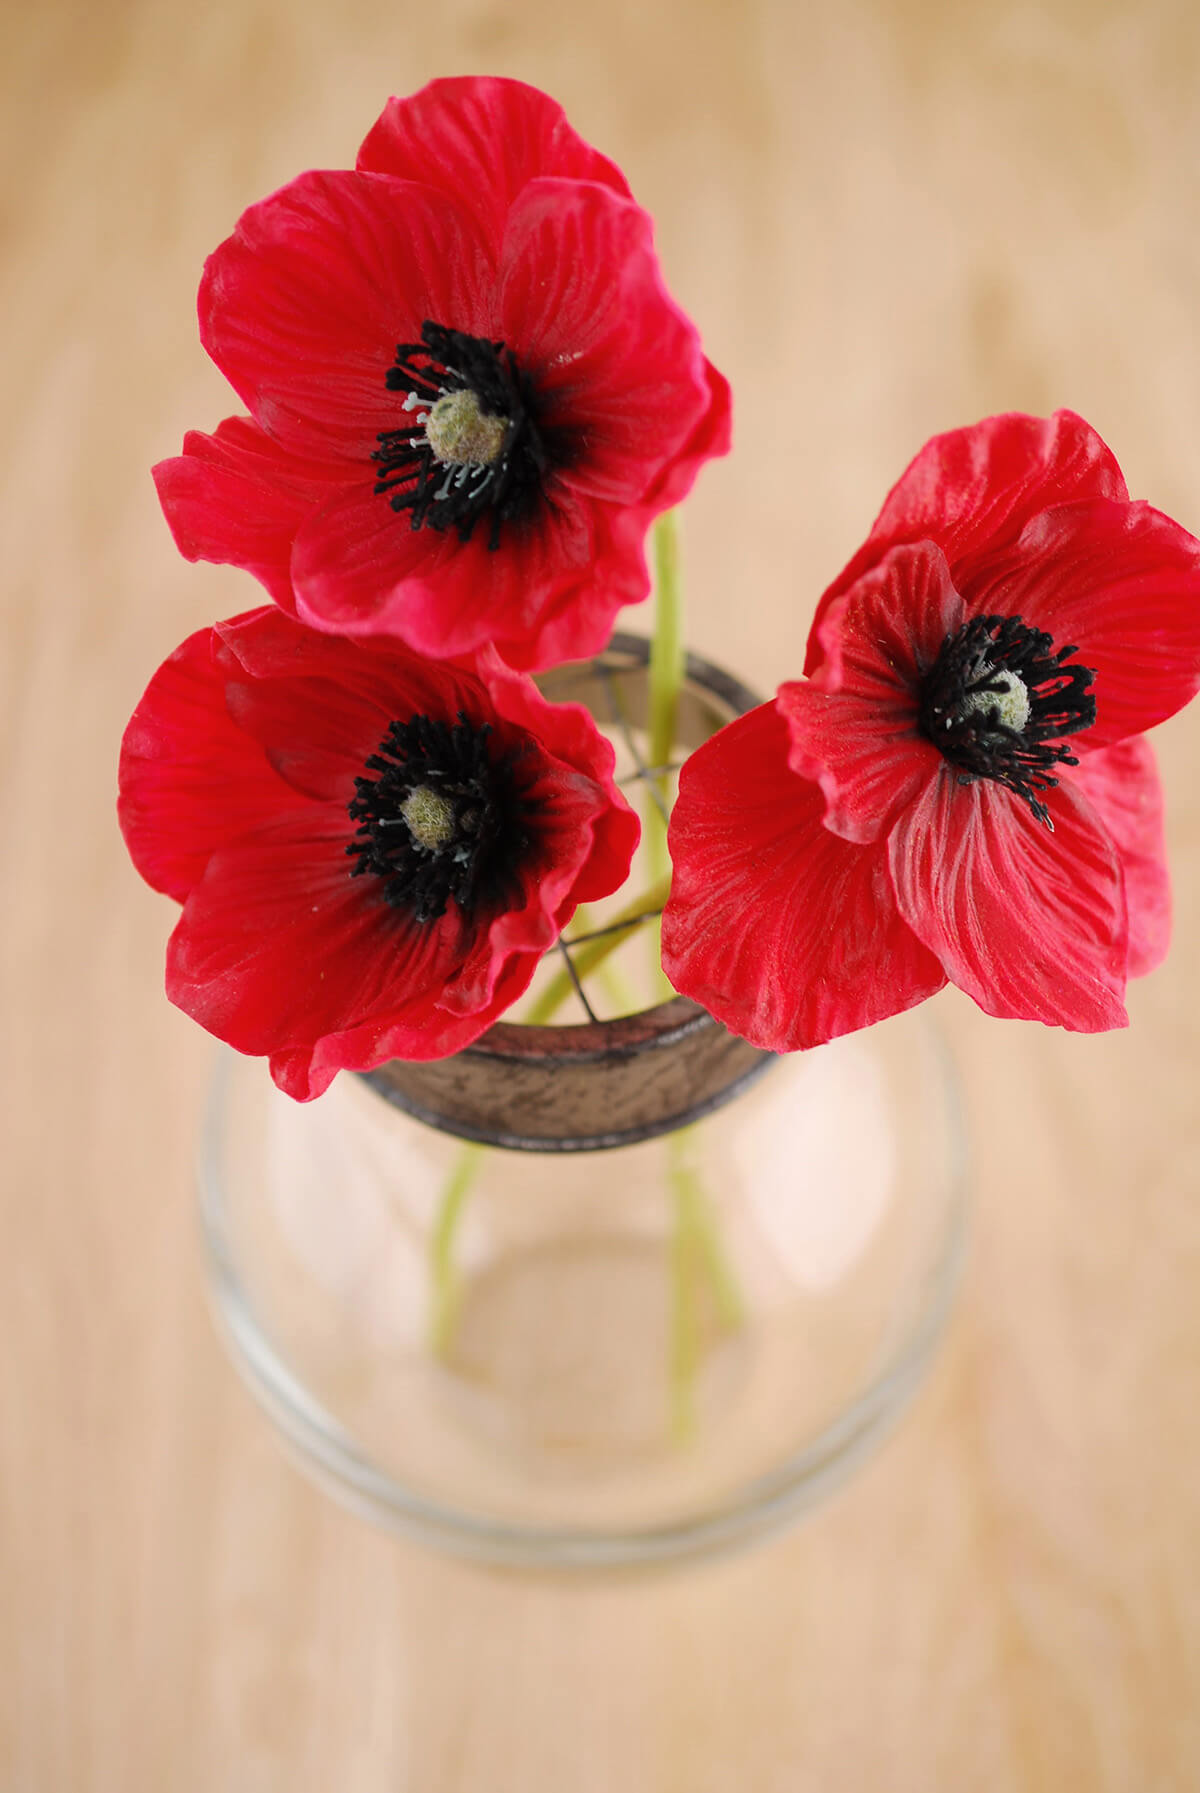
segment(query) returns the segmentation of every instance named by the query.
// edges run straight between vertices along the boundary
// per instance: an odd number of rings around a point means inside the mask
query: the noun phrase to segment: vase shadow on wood
[[[201,1160],[202,1214],[215,1309],[237,1365],[301,1461],[330,1489],[371,1517],[437,1547],[498,1564],[546,1569],[618,1568],[678,1561],[730,1548],[780,1524],[827,1494],[892,1425],[921,1378],[949,1307],[962,1250],[964,1182],[958,1093],[941,1040],[921,1010],[786,1061],[758,1053],[678,997],[617,1021],[539,1028],[502,1024],[455,1058],[340,1078],[319,1102],[298,1106],[273,1088],[262,1063],[224,1056],[214,1086]],[[645,710],[645,644],[619,636],[600,661],[546,675],[550,696],[584,698],[601,721],[616,715],[634,753]],[[679,737],[692,747],[754,699],[718,670],[690,660]]]

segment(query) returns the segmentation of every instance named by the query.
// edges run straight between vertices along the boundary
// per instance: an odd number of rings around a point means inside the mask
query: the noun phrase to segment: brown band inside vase
[[[490,1146],[547,1153],[608,1149],[676,1130],[722,1105],[773,1062],[772,1057],[734,1036],[691,999],[679,997],[617,1020],[538,1028],[500,1021],[471,1046],[448,1058],[425,1062],[393,1060],[364,1076],[392,1104],[442,1131]],[[647,721],[649,643],[637,637],[619,633],[596,660],[559,667],[539,676],[538,683],[552,701],[581,701],[603,725],[620,719],[634,731],[644,730]],[[757,705],[760,699],[720,669],[690,654],[677,717],[676,740],[690,751],[727,722]]]

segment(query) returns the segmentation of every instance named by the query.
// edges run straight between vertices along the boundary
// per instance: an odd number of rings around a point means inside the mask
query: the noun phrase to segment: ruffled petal
[[[899,915],[888,878],[886,848],[851,846],[823,826],[821,789],[790,770],[788,725],[774,705],[764,705],[724,728],[685,762],[669,832],[674,886],[663,919],[663,965],[674,987],[702,1004],[729,1028],[764,1049],[784,1051],[811,1046],[916,1005],[946,982],[941,966],[912,933]]]
[[[876,840],[944,763],[939,752],[919,731],[919,683],[947,636],[961,626],[963,606],[942,552],[930,543],[894,549],[828,609],[820,629],[824,658],[810,683],[789,682],[780,687],[777,703],[790,728],[792,770],[818,783],[826,800],[825,826],[846,839],[862,843]]]
[[[376,879],[351,877],[346,851],[349,827],[344,811],[333,805],[310,805],[218,850],[188,899],[167,951],[167,994],[209,1031],[245,1053],[265,1054],[318,1041],[328,1034],[427,1018],[433,1001],[464,960],[467,931],[453,906],[439,922],[422,927],[386,902]]]
[[[527,989],[538,964],[535,955],[524,955],[511,961],[496,981],[489,1006],[485,1011],[454,1013],[433,999],[422,1009],[415,1005],[402,1017],[386,1021],[373,1020],[326,1035],[309,1045],[281,1049],[270,1054],[271,1075],[278,1086],[293,1098],[304,1102],[323,1093],[339,1070],[368,1071],[394,1058],[423,1061],[455,1054],[480,1037]]]
[[[339,802],[344,809],[354,796],[356,776],[361,775],[367,757],[377,750],[395,716],[379,700],[367,701],[330,679],[230,681],[225,686],[227,709],[242,732],[263,747],[270,765],[290,788],[314,800]],[[302,706],[308,713],[301,721],[297,715]]]
[[[464,544],[453,531],[416,530],[371,493],[340,497],[307,522],[298,536],[292,564],[301,618],[317,627],[356,635],[383,632],[400,637],[420,652],[454,657],[494,641],[513,664],[537,667],[596,651],[606,641],[617,608],[645,596],[650,582],[641,549],[594,507],[563,493],[559,503],[552,491],[527,523],[506,528],[499,550],[489,550],[487,517]],[[562,620],[548,644],[541,640],[543,622],[553,616]]]
[[[1171,892],[1165,845],[1163,798],[1153,749],[1143,737],[1132,737],[1109,748],[1087,755],[1071,777],[1072,786],[1088,800],[1115,846],[1123,869],[1129,926],[1128,976],[1146,975],[1162,962],[1169,944],[1171,927]]]
[[[233,235],[209,257],[199,293],[201,336],[206,348],[262,427],[296,453],[344,462],[344,478],[373,479],[371,456],[379,435],[403,421],[403,409],[385,384],[398,342],[419,342],[422,322],[432,320],[474,335],[489,335],[492,321],[493,262],[471,213],[456,211],[447,198],[425,187],[381,175],[336,171],[308,173],[244,212]]]
[[[358,169],[424,183],[474,211],[481,226],[498,249],[508,208],[527,182],[542,176],[597,182],[628,198],[630,189],[619,169],[576,134],[556,101],[522,82],[495,77],[457,77],[435,80],[410,98],[392,98],[364,141],[357,160]]]
[[[289,453],[248,417],[227,418],[212,436],[195,430],[186,434],[181,455],[158,463],[153,470],[158,496],[178,549],[185,558],[240,566],[255,575],[284,610],[296,609],[290,566],[293,541],[304,518],[323,503],[331,486],[346,480],[345,464]]]
[[[492,638],[509,665],[533,672],[598,653],[608,644],[619,609],[646,600],[651,584],[645,556],[645,536],[652,513],[647,507],[614,507],[598,505],[590,508],[590,523],[593,533],[592,559],[586,568],[572,567],[551,587],[533,615],[527,607],[519,613],[516,626],[502,617],[503,633],[495,629]]]
[[[451,662],[423,662],[400,644],[383,637],[369,645],[310,630],[276,610],[267,609],[217,625],[215,654],[224,679],[227,705],[242,732],[263,747],[270,763],[291,788],[312,798],[348,805],[367,756],[375,752],[393,720],[407,721],[418,712],[454,718],[461,709],[480,722],[489,716],[480,681]]]
[[[567,898],[553,898],[551,883],[545,883],[546,904],[561,931],[579,903],[596,901],[618,889],[626,879],[641,832],[640,821],[615,783],[615,751],[583,705],[569,702],[549,703],[530,678],[510,669],[493,649],[485,649],[478,657],[477,666],[499,719],[537,740],[559,786],[570,785],[590,806],[591,837],[587,854],[579,856]],[[547,857],[561,859],[571,856],[566,840],[555,841]],[[562,906],[569,900],[569,914]]]
[[[1057,648],[1077,644],[1076,662],[1095,671],[1096,723],[1077,738],[1079,752],[1090,752],[1145,731],[1175,713],[1200,690],[1200,541],[1148,504],[1099,501],[1053,508],[1030,523],[1011,552],[997,558],[963,587],[969,614],[1020,615],[1028,625],[1049,632]]]
[[[128,850],[141,875],[154,888],[182,903],[203,874],[211,854],[229,838],[253,829],[275,815],[299,808],[302,800],[283,783],[262,751],[247,741],[230,716],[225,702],[224,680],[212,657],[213,632],[205,628],[188,638],[156,672],[125,730],[120,759],[118,816]]]
[[[539,415],[567,481],[579,492],[614,503],[639,503],[695,433],[712,402],[707,369],[695,328],[667,294],[654,250],[652,220],[637,205],[600,186],[541,179],[530,184],[515,203],[508,223],[500,270],[499,331],[532,377],[541,409]]]
[[[656,514],[679,503],[689,493],[700,470],[707,460],[728,455],[732,441],[732,394],[728,381],[707,359],[703,366],[709,394],[708,405],[690,439],[663,470],[646,495],[646,503]]]
[[[1008,413],[935,437],[922,448],[891,491],[863,546],[819,601],[804,670],[810,675],[822,657],[818,629],[828,606],[892,545],[928,539],[943,548],[958,583],[958,558],[987,551],[994,552],[1015,541],[1028,522],[1048,507],[1093,498],[1124,500],[1128,492],[1116,460],[1095,430],[1076,414],[1062,409],[1047,419]]]
[[[1065,783],[1050,795],[1054,832],[1036,820],[1024,801],[984,779],[963,787],[947,767],[898,820],[889,839],[891,873],[900,910],[911,929],[941,961],[950,978],[992,1016],[1037,1020],[1084,1033],[1125,1026],[1124,994],[1128,933],[1121,867],[1114,847],[1089,806]]]

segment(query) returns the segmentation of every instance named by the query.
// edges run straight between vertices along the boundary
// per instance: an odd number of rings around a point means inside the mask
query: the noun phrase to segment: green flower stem
[[[444,1356],[452,1336],[458,1308],[459,1286],[454,1260],[454,1247],[464,1206],[484,1163],[488,1148],[469,1142],[461,1148],[440,1197],[430,1242],[431,1300],[430,1340],[435,1354]],[[614,932],[574,948],[576,969],[581,977],[599,969],[631,930],[645,924],[646,912],[660,908],[666,902],[670,881],[668,877],[626,906],[614,922]],[[575,989],[566,971],[558,973],[542,994],[528,1018],[528,1025],[546,1025]]]
[[[695,1384],[699,1358],[699,1321],[696,1296],[694,1240],[687,1194],[682,1186],[672,1178],[674,1205],[674,1227],[671,1244],[670,1426],[673,1438],[679,1445],[688,1442],[694,1434],[696,1425]]]
[[[623,908],[611,924],[613,931],[602,938],[587,941],[572,951],[574,965],[581,980],[598,969],[615,949],[622,944],[632,929],[646,924],[647,912],[661,910],[670,894],[669,872]],[[525,1018],[525,1025],[547,1025],[574,990],[574,983],[564,969],[554,976]]]
[[[679,694],[684,680],[686,661],[683,631],[683,603],[681,583],[678,530],[675,515],[669,512],[658,519],[654,528],[655,617],[649,664],[649,692],[648,765],[658,767],[670,763],[675,742]],[[650,879],[657,881],[669,873],[670,863],[667,845],[667,826],[662,807],[670,790],[666,775],[659,775],[645,797],[643,837]],[[661,967],[661,925],[656,923],[649,935],[654,983],[662,997],[672,993]]]
[[[459,1304],[459,1279],[454,1259],[454,1249],[458,1229],[467,1198],[483,1166],[486,1148],[474,1143],[466,1143],[460,1148],[441,1195],[430,1240],[431,1305],[430,1344],[435,1355],[444,1356],[451,1341]]]
[[[721,1245],[712,1210],[699,1173],[688,1160],[694,1130],[685,1128],[667,1138],[668,1181],[672,1197],[674,1228],[671,1249],[671,1293],[670,1404],[672,1433],[678,1443],[685,1443],[695,1431],[695,1380],[699,1361],[700,1339],[699,1295],[702,1277],[707,1280],[718,1324],[722,1330],[737,1330],[745,1321],[744,1301],[732,1267]]]
[[[658,520],[654,527],[655,619],[649,666],[649,766],[660,766],[669,763],[675,740],[679,692],[683,684],[686,660],[683,636],[683,604],[680,575],[678,531],[674,513],[667,513]],[[662,790],[666,789],[665,774],[658,779]]]

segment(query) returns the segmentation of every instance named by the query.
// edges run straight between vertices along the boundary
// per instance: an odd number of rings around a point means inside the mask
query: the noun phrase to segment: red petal
[[[417,657],[399,641],[376,637],[370,644],[311,629],[275,609],[264,608],[216,625],[221,662],[227,677],[237,679],[247,674],[254,679],[331,679],[368,704],[388,707],[391,688],[398,679],[420,699],[419,707],[439,711],[448,705],[450,715],[465,700],[464,693],[482,690],[470,666]],[[303,729],[308,710],[298,699],[295,712],[297,732]]]
[[[283,609],[295,611],[290,566],[293,541],[302,520],[325,500],[331,483],[345,480],[346,466],[288,453],[249,418],[225,419],[213,435],[188,431],[181,456],[160,462],[153,471],[160,502],[178,548],[185,558],[237,565],[256,575]]]
[[[420,712],[453,718],[461,707],[481,721],[491,720],[480,682],[453,665],[420,660],[401,644],[380,638],[370,650],[350,640],[309,629],[277,611],[265,610],[217,626],[217,656],[226,684],[226,702],[240,729],[264,747],[270,762],[293,789],[318,800],[335,800],[345,807],[368,755],[376,751],[391,722]]]
[[[890,865],[900,910],[913,930],[940,959],[949,977],[991,1015],[1038,1020],[1085,1033],[1126,1025],[1123,1002],[1128,935],[1121,869],[1115,850],[1086,803],[1065,783],[1049,795],[1055,831],[1048,830],[1019,798],[984,779],[963,787],[946,767],[898,821],[890,838]]]
[[[1026,623],[1052,634],[1056,648],[1077,644],[1076,662],[1095,671],[1096,724],[1078,738],[1079,750],[1089,752],[1146,730],[1175,713],[1200,690],[1200,541],[1147,504],[1097,501],[1052,509],[1030,523],[1011,552],[992,561],[984,573],[963,588],[969,614],[1020,615]]]
[[[600,186],[540,179],[525,189],[511,212],[501,263],[499,333],[516,348],[521,365],[531,373],[550,430],[564,433],[575,449],[562,478],[576,490],[614,503],[639,503],[695,433],[712,404],[708,373],[695,328],[667,294],[654,250],[652,221],[638,206]]]
[[[464,930],[454,908],[437,924],[421,928],[387,903],[375,879],[352,877],[345,849],[351,830],[343,808],[312,804],[213,854],[205,876],[191,894],[168,947],[167,992],[171,999],[213,1033],[242,1051],[259,1054],[311,1044],[334,1032],[426,1020],[432,1004],[465,956]]]
[[[1021,414],[1003,414],[931,439],[912,461],[890,493],[863,547],[819,601],[804,671],[811,673],[821,657],[817,629],[828,606],[892,545],[929,539],[943,548],[960,589],[956,561],[962,556],[995,549],[1014,541],[1028,522],[1049,506],[1091,498],[1126,499],[1127,489],[1114,456],[1091,426],[1070,411],[1061,410],[1046,420]]]
[[[151,886],[183,902],[202,875],[212,853],[227,840],[260,825],[267,818],[299,807],[300,801],[275,774],[263,752],[239,730],[226,709],[223,677],[213,661],[213,632],[205,628],[187,639],[156,672],[126,729],[120,758],[118,815],[126,844],[137,868]]]
[[[301,617],[322,629],[397,635],[425,654],[454,656],[494,642],[514,665],[539,666],[596,652],[608,638],[617,609],[646,595],[649,583],[639,537],[632,537],[630,521],[582,501],[543,504],[529,524],[505,529],[498,550],[488,549],[490,521],[484,516],[467,544],[452,532],[418,531],[370,493],[337,499],[305,525],[297,539],[293,567]],[[644,531],[644,514],[631,513]]]
[[[827,611],[819,633],[825,656],[809,684],[789,683],[780,687],[777,702],[790,727],[792,770],[819,783],[826,801],[825,826],[849,841],[875,841],[944,763],[938,751],[919,731],[919,681],[948,636],[962,624],[962,604],[941,551],[929,543],[893,550]]]
[[[1129,921],[1128,976],[1141,976],[1154,969],[1165,956],[1169,944],[1171,917],[1170,882],[1166,857],[1162,792],[1153,750],[1143,737],[1132,737],[1112,747],[1087,755],[1071,777],[1072,786],[1088,800],[1115,846],[1122,864]]]
[[[705,361],[704,369],[709,391],[709,404],[692,437],[663,472],[646,497],[646,503],[657,513],[678,503],[688,494],[700,469],[706,461],[729,453],[732,439],[732,396],[729,383],[711,363]]]
[[[945,974],[899,916],[888,881],[886,849],[851,846],[823,827],[820,788],[790,771],[788,726],[774,705],[764,705],[724,729],[688,758],[668,834],[675,876],[663,923],[663,965],[675,988],[700,1002],[730,1029],[768,1050],[809,1047],[912,1006],[943,987]]]
[[[392,98],[360,149],[357,168],[424,183],[451,197],[459,205],[469,205],[498,249],[508,207],[528,182],[542,175],[598,182],[628,197],[627,183],[617,167],[575,133],[557,102],[522,82],[493,77],[461,77],[435,80],[410,98]]]
[[[640,835],[640,821],[614,782],[615,751],[582,704],[548,703],[531,679],[508,668],[493,650],[481,654],[477,663],[498,717],[537,740],[559,783],[584,790],[589,804],[592,833],[589,852],[580,862],[568,892],[569,912],[546,894],[545,905],[561,930],[579,903],[594,901],[612,893],[625,881]],[[559,856],[567,851],[565,841],[554,850]]]
[[[350,470],[343,477],[372,478],[371,458],[378,434],[404,421],[397,396],[385,387],[398,341],[417,341],[427,318],[479,336],[491,333],[494,274],[490,257],[473,218],[428,188],[380,175],[336,171],[308,173],[244,213],[233,235],[209,258],[200,290],[201,337],[207,349],[263,428],[299,454],[338,459]]]
[[[510,962],[496,983],[487,1009],[453,1015],[437,1003],[390,1022],[371,1021],[326,1035],[310,1045],[283,1049],[270,1053],[270,1072],[280,1089],[302,1102],[322,1094],[339,1070],[369,1070],[392,1059],[427,1060],[456,1053],[482,1035],[527,989],[537,965],[536,956],[525,955]]]
[[[354,795],[354,778],[362,773],[366,758],[377,750],[397,712],[378,701],[369,703],[330,679],[227,681],[226,704],[239,729],[264,747],[271,766],[292,789],[317,801],[339,801],[344,808]]]

